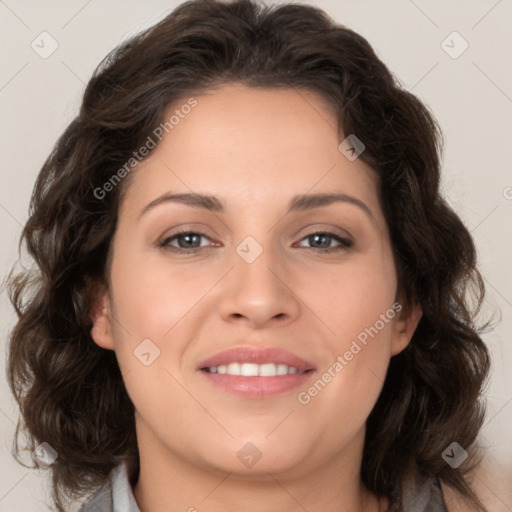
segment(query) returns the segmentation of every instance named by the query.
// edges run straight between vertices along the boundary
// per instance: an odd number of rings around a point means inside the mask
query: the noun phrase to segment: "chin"
[[[232,440],[226,445],[217,447],[216,452],[204,458],[207,464],[214,467],[219,471],[236,475],[241,478],[255,478],[268,479],[268,472],[274,475],[281,474],[297,475],[302,472],[307,473],[304,462],[307,458],[307,454],[303,452],[304,446],[296,443],[286,445],[283,440],[277,437],[272,441],[263,437],[257,438],[245,436]]]

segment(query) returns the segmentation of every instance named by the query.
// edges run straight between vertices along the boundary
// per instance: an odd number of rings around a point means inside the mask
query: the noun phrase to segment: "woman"
[[[123,511],[226,510],[447,511],[443,492],[452,488],[472,510],[486,511],[467,479],[478,461],[476,439],[485,413],[479,397],[489,369],[489,357],[474,320],[484,292],[471,235],[439,193],[441,134],[433,115],[417,98],[403,90],[363,37],[333,21],[318,8],[301,5],[266,6],[249,1],[194,0],[181,5],[162,21],[118,47],[103,61],[86,88],[80,112],[61,137],[38,177],[23,238],[39,270],[11,276],[11,297],[19,316],[9,347],[9,380],[29,435],[36,465],[51,469],[56,510],[64,511],[70,501],[94,494],[81,510]]]

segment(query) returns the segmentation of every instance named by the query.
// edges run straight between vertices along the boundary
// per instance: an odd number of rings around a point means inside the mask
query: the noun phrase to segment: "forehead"
[[[231,84],[194,97],[196,104],[193,108],[180,109],[191,98],[185,98],[176,102],[168,109],[165,118],[170,119],[174,115],[172,128],[165,134],[153,153],[139,165],[127,195],[132,203],[148,202],[164,192],[195,192],[214,195],[225,200],[226,209],[243,207],[244,211],[252,210],[258,216],[272,204],[288,202],[290,197],[311,192],[342,192],[356,196],[378,209],[376,173],[360,158],[350,162],[339,149],[340,140],[336,116],[326,101],[316,93],[301,89],[281,89],[255,88]]]

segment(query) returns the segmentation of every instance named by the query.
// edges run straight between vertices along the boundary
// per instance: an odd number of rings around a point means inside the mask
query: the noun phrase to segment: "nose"
[[[244,323],[253,328],[260,328],[272,325],[284,325],[294,320],[300,312],[300,301],[294,289],[294,280],[292,272],[286,269],[281,258],[280,262],[273,251],[265,247],[261,253],[254,261],[244,259],[240,254],[235,252],[233,259],[233,268],[223,281],[223,290],[219,310],[224,321]]]

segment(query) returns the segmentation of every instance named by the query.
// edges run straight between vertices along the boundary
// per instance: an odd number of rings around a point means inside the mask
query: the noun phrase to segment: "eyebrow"
[[[367,205],[359,199],[344,193],[317,193],[313,194],[295,195],[290,202],[287,213],[298,211],[303,211],[332,204],[339,202],[348,203],[357,206],[369,217],[371,221],[377,224],[375,217]],[[192,207],[204,209],[214,212],[222,213],[226,210],[220,200],[215,196],[196,193],[180,193],[178,194],[166,193],[147,204],[140,212],[139,219],[150,210],[164,203],[173,202],[184,204]]]

